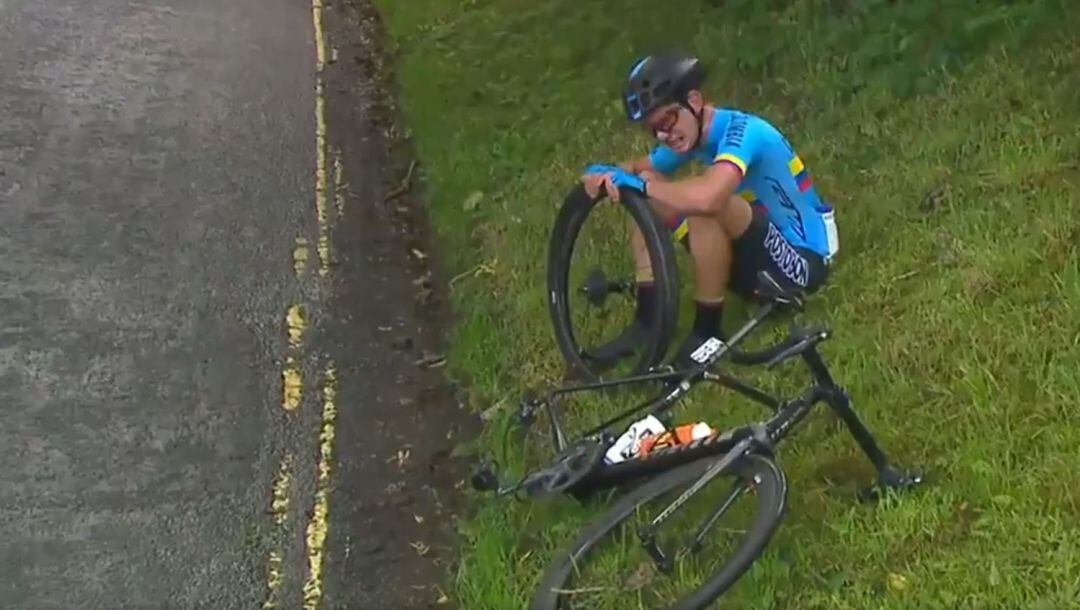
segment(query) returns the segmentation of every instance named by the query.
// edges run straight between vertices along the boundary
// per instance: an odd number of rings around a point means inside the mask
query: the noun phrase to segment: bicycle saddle
[[[764,270],[760,270],[757,275],[758,282],[754,292],[755,296],[759,299],[766,302],[771,302],[777,305],[793,307],[802,309],[804,296],[800,290],[793,288],[786,288],[780,285],[773,276]]]

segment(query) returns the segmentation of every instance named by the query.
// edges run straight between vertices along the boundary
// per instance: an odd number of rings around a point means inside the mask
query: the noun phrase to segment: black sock
[[[720,337],[721,327],[723,302],[705,303],[695,300],[696,310],[696,316],[694,321],[693,330],[694,334],[705,337],[709,336]]]
[[[635,320],[646,327],[650,327],[654,319],[654,311],[656,296],[656,289],[653,281],[638,282],[636,288],[637,293],[636,302]]]

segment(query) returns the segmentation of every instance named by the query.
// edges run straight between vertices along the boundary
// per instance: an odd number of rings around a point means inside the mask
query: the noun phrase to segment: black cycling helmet
[[[622,98],[627,117],[634,122],[640,122],[654,110],[659,107],[672,102],[679,102],[685,105],[689,91],[699,89],[705,77],[705,68],[697,58],[689,55],[663,54],[648,56],[637,60],[629,72],[627,85]]]

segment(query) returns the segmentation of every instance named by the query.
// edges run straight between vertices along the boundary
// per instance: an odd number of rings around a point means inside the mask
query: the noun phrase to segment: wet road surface
[[[446,564],[406,543],[425,536],[437,541],[450,509],[433,489],[450,490],[460,477],[444,467],[462,414],[428,353],[440,350],[441,310],[413,248],[428,248],[404,221],[417,215],[413,199],[383,200],[401,182],[402,164],[376,126],[380,101],[367,69],[370,43],[354,36],[372,26],[367,7],[274,0],[128,2],[119,0],[1,0],[0,5],[0,394],[4,399],[0,447],[0,608],[85,608],[424,607],[435,601]]]

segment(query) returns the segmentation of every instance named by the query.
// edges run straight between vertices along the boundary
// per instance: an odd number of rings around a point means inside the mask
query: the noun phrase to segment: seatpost
[[[735,345],[740,341],[766,318],[771,314],[776,306],[774,302],[768,302],[760,308],[751,319],[733,334],[728,343],[730,345]]]
[[[756,313],[741,327],[732,334],[728,341],[722,343],[721,348],[711,355],[705,363],[698,365],[695,375],[710,369],[726,354],[739,343],[755,328],[766,318],[772,313],[776,306],[774,302],[768,302],[760,307]]]

